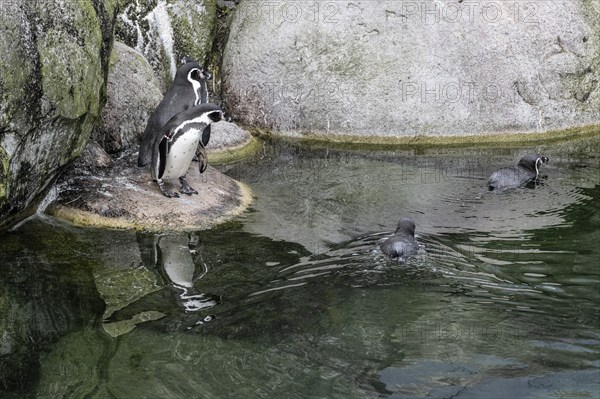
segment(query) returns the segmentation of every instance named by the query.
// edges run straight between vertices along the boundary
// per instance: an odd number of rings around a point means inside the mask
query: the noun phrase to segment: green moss
[[[10,160],[8,155],[4,149],[0,146],[0,209],[4,203],[7,199],[9,190],[10,179],[9,168],[9,162]]]
[[[26,97],[34,95],[27,90],[31,79],[33,63],[29,62],[23,43],[19,34],[21,28],[18,24],[18,18],[12,18],[0,19],[0,52],[2,55],[0,58],[0,132],[10,124],[14,125],[18,125],[18,119],[26,118],[28,101]]]
[[[99,94],[102,89],[104,78],[99,57],[102,45],[102,36],[100,24],[90,0],[79,0],[74,4],[66,2],[64,7],[74,7],[63,11],[72,14],[73,18],[72,24],[67,18],[62,19],[63,26],[51,20],[54,15],[45,15],[45,23],[49,28],[45,35],[37,42],[37,46],[40,58],[44,96],[56,109],[59,115],[71,119],[75,119],[88,112],[99,115],[100,107]],[[40,15],[44,15],[44,11],[39,10]]]
[[[477,147],[500,148],[515,148],[525,146],[543,145],[600,136],[600,125],[577,126],[569,129],[551,131],[540,133],[501,133],[461,136],[419,136],[403,137],[391,136],[387,137],[377,136],[361,136],[334,134],[307,134],[300,136],[286,136],[267,130],[249,127],[244,127],[258,137],[274,138],[312,147],[333,147],[341,149],[366,151],[389,150],[409,150],[419,152],[423,152],[430,148],[454,148]]]
[[[257,139],[251,136],[251,139],[246,143],[234,148],[221,151],[209,152],[208,157],[209,163],[215,165],[231,163],[239,161],[249,157],[256,153],[262,146],[262,143]]]
[[[175,53],[180,56],[187,55],[194,57],[202,64],[207,57],[211,48],[213,40],[216,15],[216,5],[214,0],[204,0],[200,2],[196,1],[192,2],[181,2],[181,4],[174,4],[173,8],[169,9],[169,13],[174,34],[174,39]]]

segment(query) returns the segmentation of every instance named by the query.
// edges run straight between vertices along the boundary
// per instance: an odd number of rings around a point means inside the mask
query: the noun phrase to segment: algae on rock
[[[72,2],[51,0],[43,2],[8,2],[4,4],[0,20],[0,51],[3,55],[0,64],[0,144],[3,165],[3,187],[0,191],[0,228],[4,228],[33,212],[63,168],[76,158],[83,150],[106,99],[106,82],[114,21],[118,7],[115,0],[79,0]]]

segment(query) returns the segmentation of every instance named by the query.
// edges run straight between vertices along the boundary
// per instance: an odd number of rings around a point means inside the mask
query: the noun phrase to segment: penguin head
[[[205,115],[209,118],[211,122],[216,122],[220,121],[225,118],[223,110],[217,105],[212,103],[203,103],[192,108],[189,110],[193,113],[192,117],[194,118],[200,116]]]
[[[212,79],[212,74],[206,70],[197,62],[193,59],[188,57],[184,57],[181,61],[185,61],[178,69],[174,79],[174,83],[180,84],[187,85],[194,82],[194,81],[200,83]]]
[[[415,230],[415,223],[413,219],[408,217],[402,217],[398,222],[395,233],[403,233],[410,236],[414,236]]]
[[[518,165],[523,167],[539,175],[539,169],[540,165],[549,162],[549,157],[541,156],[537,154],[528,154],[519,161]]]

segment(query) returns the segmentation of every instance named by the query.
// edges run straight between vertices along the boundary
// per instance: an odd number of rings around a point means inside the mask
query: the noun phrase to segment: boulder
[[[119,16],[115,31],[116,39],[122,42],[142,53],[149,61],[158,76],[161,83],[161,90],[165,92],[172,80],[182,57],[187,56],[195,57],[202,65],[212,47],[214,26],[216,17],[216,5],[214,0],[163,0],[155,1],[127,0]]]
[[[61,171],[81,153],[99,116],[105,100],[109,57],[112,45],[112,34],[117,8],[117,0],[83,0],[76,2],[50,0],[42,2],[3,2],[0,6],[0,133],[0,229],[7,227],[33,212]]]
[[[57,199],[47,207],[46,212],[52,215],[79,225],[152,231],[181,231],[206,229],[236,217],[246,210],[252,201],[252,195],[249,187],[223,174],[209,165],[208,169],[201,175],[198,169],[198,164],[194,162],[187,174],[188,183],[198,191],[198,195],[189,196],[182,194],[180,198],[168,198],[162,195],[156,182],[153,182],[149,168],[140,168],[136,166],[136,156],[134,154],[117,160],[112,167],[103,170],[95,164],[89,174],[85,169],[86,165],[82,163],[80,168],[64,175],[59,182]],[[179,189],[179,182],[166,182],[170,184],[176,184],[175,191]]]
[[[381,138],[385,140],[418,136],[472,136],[489,134],[551,131],[575,126],[600,124],[600,3],[592,1],[509,3],[505,2],[395,1],[362,2],[348,1],[324,2],[299,2],[295,1],[261,2],[246,0],[237,5],[223,59],[223,94],[230,112],[241,117],[243,123],[285,135],[298,136],[310,133],[331,138],[339,134],[350,140]]]
[[[149,117],[157,105],[162,99],[159,82],[153,70],[146,59],[137,51],[119,42],[115,42],[110,70],[108,75],[107,102],[102,111],[100,123],[94,130],[92,138],[104,148],[107,153],[117,153],[129,150],[138,151],[139,140],[146,126]]]

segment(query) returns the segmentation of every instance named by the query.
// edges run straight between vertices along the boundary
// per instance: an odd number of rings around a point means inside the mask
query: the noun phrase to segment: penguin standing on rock
[[[208,102],[208,92],[207,81],[212,78],[211,74],[203,69],[194,59],[185,56],[182,60],[183,64],[178,69],[172,84],[162,100],[151,115],[149,119],[145,130],[141,139],[138,160],[138,166],[142,167],[148,165],[152,159],[152,155],[153,145],[157,137],[161,135],[161,129],[172,117],[193,106]],[[205,147],[208,142],[210,134],[210,127],[207,127],[207,131],[203,133],[202,140]]]
[[[392,258],[399,258],[417,254],[419,250],[419,246],[414,236],[415,230],[415,223],[412,218],[404,217],[399,220],[394,235],[389,238],[380,245],[382,252],[386,255]]]
[[[539,176],[539,168],[542,164],[550,162],[549,161],[548,157],[537,155],[539,154],[529,154],[521,158],[517,166],[501,168],[493,173],[487,181],[490,190],[502,190],[510,188],[515,188],[523,186],[532,181],[536,181]]]
[[[202,139],[203,133],[211,123],[220,121],[223,117],[223,112],[220,107],[214,104],[207,103],[195,106],[172,117],[160,131],[160,135],[155,139],[152,154],[152,176],[157,182],[162,193],[168,197],[179,197],[179,194],[169,189],[163,181],[178,178],[181,185],[180,193],[190,195],[199,193],[189,185],[186,179],[187,172],[195,154],[199,149],[199,169],[202,174],[207,166],[207,159]]]

